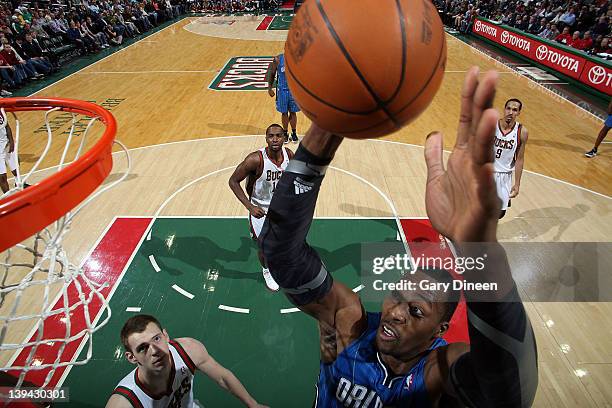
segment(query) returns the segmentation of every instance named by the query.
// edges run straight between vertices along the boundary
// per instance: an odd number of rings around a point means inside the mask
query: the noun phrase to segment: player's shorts
[[[494,176],[498,197],[502,200],[502,205],[501,210],[506,210],[510,205],[510,194],[512,187],[512,172],[494,172]]]
[[[605,119],[605,123],[604,123],[606,127],[611,128],[612,128],[612,115],[608,115],[606,121]]]
[[[12,171],[16,170],[17,166],[17,157],[15,151],[11,153],[8,152],[8,141],[8,139],[0,140],[0,174],[7,174],[6,162],[8,161],[10,170]]]
[[[276,100],[276,107],[277,111],[281,113],[294,112],[299,112],[300,108],[295,101],[289,90],[277,89]]]
[[[260,218],[257,218],[249,214],[250,233],[252,239],[257,240],[261,233],[266,217],[264,216]]]

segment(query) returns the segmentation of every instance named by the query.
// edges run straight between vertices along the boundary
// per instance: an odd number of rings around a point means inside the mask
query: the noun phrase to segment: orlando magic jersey
[[[367,313],[368,325],[367,329],[360,338],[356,340],[340,353],[335,361],[329,364],[321,362],[319,376],[317,385],[316,408],[336,408],[340,407],[363,408],[380,408],[389,406],[408,407],[429,407],[430,403],[424,381],[424,368],[430,351],[447,344],[445,340],[438,337],[409,373],[400,376],[394,377],[384,364],[375,346],[376,333],[380,322],[381,313]]]
[[[284,54],[280,54],[279,57],[279,64],[277,68],[277,89],[282,90],[289,90],[289,87],[286,78],[285,69],[284,58]]]

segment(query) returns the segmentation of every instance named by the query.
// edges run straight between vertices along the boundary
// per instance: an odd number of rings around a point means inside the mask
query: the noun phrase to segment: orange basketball
[[[443,26],[437,11],[430,0],[306,0],[293,20],[285,46],[285,67],[290,90],[305,115],[322,128],[349,138],[368,138],[379,137],[395,131],[417,117],[430,104],[442,81],[446,59],[446,44]]]

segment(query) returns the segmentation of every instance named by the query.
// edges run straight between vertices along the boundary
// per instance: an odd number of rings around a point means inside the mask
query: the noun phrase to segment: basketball
[[[293,20],[285,46],[285,61],[288,84],[293,95],[305,115],[322,128],[349,138],[375,138],[394,132],[414,119],[427,108],[440,86],[444,73],[446,58],[446,41],[442,23],[437,11],[429,0],[397,0],[393,1],[361,0],[358,7],[353,0],[306,0]]]

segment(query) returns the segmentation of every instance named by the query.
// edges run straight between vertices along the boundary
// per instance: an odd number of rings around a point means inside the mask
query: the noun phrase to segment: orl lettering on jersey
[[[382,402],[380,398],[374,390],[369,390],[366,386],[351,383],[348,379],[341,377],[336,392],[336,398],[342,403],[344,407],[373,408],[382,408]]]

